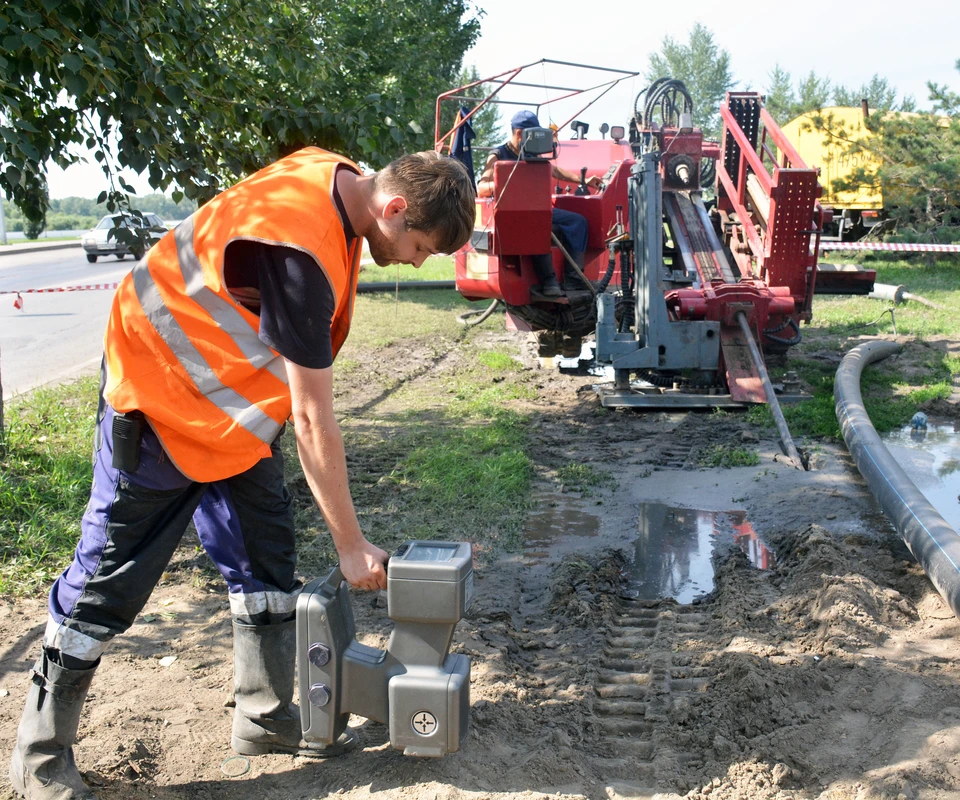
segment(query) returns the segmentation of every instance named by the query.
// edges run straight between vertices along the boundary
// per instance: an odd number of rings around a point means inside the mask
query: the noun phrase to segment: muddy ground
[[[77,760],[102,799],[421,798],[428,800],[551,798],[771,798],[801,800],[942,800],[960,797],[960,626],[880,513],[842,445],[816,442],[811,472],[801,473],[781,461],[772,433],[751,429],[741,415],[600,412],[587,376],[538,371],[530,349],[513,335],[488,331],[489,345],[515,349],[537,391],[531,455],[538,475],[526,549],[479,564],[476,598],[456,633],[454,649],[472,658],[471,731],[462,751],[439,760],[408,759],[390,748],[385,726],[357,719],[363,749],[323,763],[278,756],[250,759],[248,773],[227,778],[230,733],[231,639],[226,598],[215,584],[171,578],[159,586],[139,622],[112,648],[98,674],[81,723]],[[635,599],[623,583],[633,555],[644,548],[640,511],[650,502],[705,511],[744,510],[758,536],[775,552],[775,567],[757,570],[737,547],[720,548],[713,591],[692,604]],[[343,418],[388,408],[401,384],[408,390],[455,363],[458,356],[400,344],[379,349],[338,385]],[[0,758],[7,760],[46,614],[42,600],[19,600],[0,605]],[[730,469],[698,469],[698,453],[713,444],[739,445],[745,441],[760,454],[760,465]],[[363,642],[383,647],[390,627],[371,595],[356,594],[354,605]],[[584,492],[557,485],[557,471],[570,463],[588,464],[613,479]],[[673,563],[685,557],[666,542],[647,554]],[[387,386],[368,379],[378,364],[395,378]],[[941,403],[938,412],[956,416],[956,403]],[[3,770],[0,797],[10,794]]]

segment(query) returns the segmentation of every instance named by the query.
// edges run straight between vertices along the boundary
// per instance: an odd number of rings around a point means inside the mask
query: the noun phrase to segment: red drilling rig
[[[573,118],[559,126],[560,137],[572,130],[573,139],[555,137],[550,152],[542,146],[546,134],[525,132],[519,160],[495,163],[493,197],[478,198],[474,240],[456,254],[457,289],[470,300],[495,299],[506,304],[508,327],[539,331],[543,354],[560,345],[568,356],[579,352],[581,338],[593,336],[596,362],[612,369],[614,382],[597,388],[604,406],[695,408],[770,402],[788,453],[799,460],[782,417],[761,353],[782,353],[801,340],[800,324],[810,322],[820,235],[830,214],[821,207],[817,171],[806,166],[765,109],[758,92],[730,92],[721,107],[722,130],[720,142],[707,141],[693,122],[693,103],[682,82],[662,78],[639,94],[626,127],[600,128],[612,138],[587,139],[588,126]],[[438,98],[436,148],[454,150],[457,134],[486,103],[499,101],[510,86],[536,87],[549,95],[533,106],[538,114],[552,102],[611,86],[636,74],[571,63],[607,78],[605,83],[582,88],[531,83],[523,73],[550,63],[545,59],[448,92]],[[587,249],[579,264],[550,228],[553,208],[576,212],[588,220]],[[557,278],[576,273],[585,277],[556,298],[543,294],[531,257],[550,252]],[[463,102],[455,127],[445,133],[439,129],[442,103]],[[552,179],[553,163],[581,177],[578,187]],[[485,98],[470,97],[470,90],[483,83],[495,87]],[[599,190],[586,185],[593,175],[603,178]]]

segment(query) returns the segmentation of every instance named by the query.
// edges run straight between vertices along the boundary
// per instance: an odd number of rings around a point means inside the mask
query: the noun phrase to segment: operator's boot
[[[338,742],[326,747],[309,744],[302,741],[299,708],[292,703],[295,676],[296,640],[295,620],[278,624],[257,626],[234,622],[234,684],[235,706],[232,737],[232,749],[243,755],[257,755],[283,753],[322,758],[336,756],[354,749],[360,738],[353,729],[347,729]]]
[[[10,767],[9,778],[15,793],[30,800],[97,800],[97,796],[84,784],[75,762],[72,748],[76,738],[81,711],[97,666],[82,670],[67,669],[53,662],[44,649],[33,669],[24,711],[18,730]]]
[[[563,293],[553,268],[552,256],[547,254],[545,255],[536,255],[531,257],[534,269],[541,286],[540,293],[546,297],[560,297]]]
[[[589,291],[589,288],[585,281],[569,263],[565,258],[564,261],[564,274],[563,289],[566,291]],[[582,273],[585,268],[585,252],[571,253],[571,255]]]

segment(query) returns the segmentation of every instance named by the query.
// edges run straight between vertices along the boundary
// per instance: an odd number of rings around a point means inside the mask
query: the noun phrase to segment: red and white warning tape
[[[829,242],[820,241],[820,251],[883,251],[960,253],[960,244],[933,244],[911,243],[851,242]]]
[[[48,288],[13,290],[0,290],[0,295],[11,294],[16,295],[14,302],[14,307],[19,310],[23,310],[23,294],[56,293],[95,290],[109,290],[119,288],[120,282],[112,282],[114,283],[94,284]]]

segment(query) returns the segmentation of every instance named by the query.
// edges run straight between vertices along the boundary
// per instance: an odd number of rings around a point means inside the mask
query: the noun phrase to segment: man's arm
[[[286,368],[292,399],[292,411],[300,461],[309,486],[327,523],[340,559],[340,567],[346,580],[355,587],[366,589],[386,588],[385,564],[388,554],[365,539],[360,529],[350,493],[343,441],[333,410],[332,367],[321,369],[304,368],[286,359]]]
[[[477,184],[478,197],[492,197],[494,193],[494,165],[498,159],[496,153],[490,153],[487,160],[484,170]]]
[[[552,167],[552,174],[555,179],[580,184],[580,179],[579,175],[565,170],[554,164]],[[599,187],[602,183],[601,177],[595,175],[587,178],[586,182],[588,186]]]

